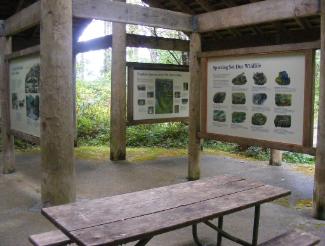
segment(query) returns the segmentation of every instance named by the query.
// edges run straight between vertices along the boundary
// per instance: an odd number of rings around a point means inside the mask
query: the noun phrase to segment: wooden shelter
[[[16,134],[10,129],[9,102],[8,63],[9,58],[40,52],[41,62],[41,130],[42,168],[42,203],[55,204],[70,202],[75,199],[75,180],[73,149],[74,130],[73,103],[74,99],[73,64],[76,53],[85,51],[112,47],[112,79],[111,160],[125,159],[126,154],[125,139],[126,125],[125,64],[125,50],[127,46],[189,51],[191,80],[190,85],[190,94],[188,179],[198,179],[200,175],[200,138],[206,138],[201,133],[201,83],[203,72],[201,65],[202,58],[215,54],[241,54],[264,52],[268,49],[281,51],[285,50],[316,49],[321,47],[324,51],[325,1],[321,0],[175,0],[142,0],[151,7],[146,7],[105,0],[43,0],[39,1],[23,0],[3,0],[0,7],[1,26],[0,31],[0,68],[3,149],[3,161],[4,173],[9,173],[15,170],[13,138]],[[314,216],[325,220],[325,131],[322,127],[325,123],[325,78],[323,72],[325,68],[325,55],[321,59],[320,108],[314,196]],[[183,31],[190,37],[190,41],[160,38],[126,34],[124,26],[129,23]],[[114,22],[112,35],[81,43],[76,42],[83,29],[93,19],[97,19]],[[308,153],[316,153],[312,150]]]

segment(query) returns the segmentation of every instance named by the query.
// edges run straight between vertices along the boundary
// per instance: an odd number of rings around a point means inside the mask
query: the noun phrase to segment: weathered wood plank
[[[280,235],[268,241],[261,244],[259,245],[262,246],[311,246],[318,244],[321,240],[319,238],[309,233],[297,229],[290,231]]]
[[[242,5],[241,6],[224,9],[202,14],[196,16],[197,20],[198,30],[200,32],[205,32],[225,29],[268,22],[275,21],[279,21],[285,19],[310,16],[319,14],[320,9],[319,6],[319,0],[267,0],[254,3]]]
[[[35,136],[30,135],[22,132],[11,129],[9,130],[11,131],[9,131],[11,135],[19,139],[25,140],[26,141],[30,143],[39,145],[40,143],[40,138]]]
[[[69,234],[76,240],[83,245],[116,245],[163,233],[190,225],[194,223],[200,222],[215,218],[222,214],[229,213],[244,209],[253,206],[257,203],[267,202],[289,194],[289,191],[279,188],[266,185],[264,186],[213,199],[171,209],[156,213],[146,215],[116,222],[69,232]]]
[[[10,132],[10,95],[9,68],[9,64],[5,59],[5,55],[11,53],[12,49],[12,43],[11,38],[7,38],[3,36],[4,37],[0,37],[0,84],[1,120],[2,153],[1,160],[3,167],[3,173],[7,174],[15,171],[15,162],[14,139]]]
[[[25,49],[14,52],[5,56],[6,61],[7,60],[11,60],[17,58],[18,58],[35,54],[39,54],[40,52],[40,46],[38,45],[36,46],[30,47]]]
[[[115,161],[122,160],[126,160],[126,25],[121,23],[112,23],[112,54],[111,77],[111,99],[110,104],[111,108],[110,127],[110,160]]]
[[[41,22],[41,71],[40,96],[41,134],[42,178],[41,188],[42,202],[47,206],[67,203],[75,201],[76,194],[75,185],[74,138],[73,113],[72,84],[72,4],[71,0],[41,0],[41,11],[42,15]]]
[[[127,47],[141,47],[153,49],[171,50],[180,51],[189,51],[189,42],[185,40],[156,37],[155,37],[131,34],[127,34],[126,39],[126,43]],[[112,35],[108,35],[103,37],[98,38],[87,41],[81,42],[76,43],[75,49],[77,53],[81,53],[90,51],[103,49],[107,49],[112,47]]]
[[[40,23],[40,10],[41,6],[40,2],[42,1],[37,1],[37,2],[24,9],[12,16],[8,18],[5,22],[5,35],[10,36],[8,35],[13,35],[23,31]]]
[[[320,70],[320,81],[319,90],[320,92],[318,122],[317,141],[316,154],[316,162],[315,171],[313,201],[313,215],[315,218],[325,220],[325,0],[321,0],[321,47]]]
[[[192,16],[188,14],[155,8],[147,7],[136,5],[104,0],[73,0],[73,13],[74,17],[97,19],[108,21],[149,26],[185,31],[192,31]]]
[[[71,242],[69,238],[59,230],[54,230],[56,231],[52,231],[44,233],[33,235],[32,235],[29,237],[29,241],[35,246],[64,246]]]
[[[267,46],[253,47],[236,49],[222,50],[214,51],[202,52],[197,55],[200,57],[212,57],[231,56],[235,56],[253,54],[262,54],[276,52],[282,52],[295,51],[304,50],[319,49],[321,44],[319,40],[314,42],[292,44],[277,45]]]
[[[180,206],[215,197],[254,187],[262,186],[260,183],[246,181],[236,177],[224,176],[213,179],[209,179],[202,182],[190,182],[169,186],[143,191],[116,196],[93,200],[86,202],[48,208],[43,208],[42,213],[55,223],[69,230],[74,230],[92,226],[99,224],[108,223],[129,218],[160,211],[172,208],[176,206]]]
[[[189,133],[188,156],[188,179],[195,180],[200,178],[200,156],[201,144],[199,136],[198,138],[198,133],[200,130],[200,100],[201,72],[200,61],[197,55],[201,50],[201,37],[199,33],[192,33],[190,39],[190,70],[190,82],[189,105]]]
[[[269,164],[275,166],[281,166],[282,164],[282,152],[281,150],[271,149]]]

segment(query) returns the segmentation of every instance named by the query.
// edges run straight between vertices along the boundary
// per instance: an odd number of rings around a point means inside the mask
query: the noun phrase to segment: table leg
[[[221,231],[223,228],[223,217],[224,216],[218,218],[218,227]],[[219,231],[218,233],[217,242],[217,246],[221,246],[222,242],[222,235]]]
[[[139,243],[135,244],[135,246],[144,246],[154,237],[150,237],[150,238],[143,239],[137,242]]]
[[[193,224],[192,227],[192,231],[194,242],[195,242],[197,246],[203,246],[200,241],[198,237],[197,230],[197,224]]]
[[[254,222],[253,233],[252,244],[253,246],[257,246],[258,238],[259,227],[260,213],[260,205],[256,205],[255,208]]]

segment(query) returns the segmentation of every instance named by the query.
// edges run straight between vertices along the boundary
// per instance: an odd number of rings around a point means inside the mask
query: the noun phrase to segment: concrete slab
[[[233,174],[275,185],[292,190],[293,194],[289,199],[283,199],[275,203],[270,203],[262,206],[260,234],[259,242],[269,239],[285,231],[296,227],[313,233],[323,239],[321,245],[325,245],[325,222],[318,221],[311,218],[310,213],[310,208],[295,209],[297,203],[312,199],[313,183],[313,177],[294,171],[290,166],[272,167],[263,162],[252,162],[237,160],[229,158],[204,155],[202,159],[202,177],[206,177],[225,174]],[[163,159],[138,163],[130,163],[126,161],[115,163],[107,161],[93,161],[77,160],[77,186],[78,200],[89,199],[119,194],[177,183],[186,181],[187,167],[187,158],[164,158]],[[0,246],[12,246],[29,245],[27,239],[29,235],[44,232],[54,228],[40,213],[40,156],[33,154],[19,154],[17,158],[17,173],[0,177]],[[251,236],[253,209],[225,216],[225,228],[243,239],[250,240]],[[183,246],[194,245],[191,233],[191,228],[184,229],[171,232],[156,237],[147,245],[158,245]],[[200,239],[207,245],[213,245],[217,234],[202,224],[199,228]],[[225,239],[223,245],[236,245]]]

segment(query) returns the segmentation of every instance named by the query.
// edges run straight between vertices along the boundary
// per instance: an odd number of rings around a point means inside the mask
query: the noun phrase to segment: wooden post
[[[41,192],[43,204],[47,206],[67,203],[75,201],[76,194],[75,183],[74,144],[73,110],[72,79],[72,0],[41,0],[41,80],[40,87],[41,101],[40,105],[41,121],[41,135],[42,177]]]
[[[281,166],[282,164],[282,151],[273,149],[271,149],[270,158],[269,164],[275,166]]]
[[[200,138],[198,137],[198,133],[200,130],[200,82],[201,76],[199,59],[196,54],[201,51],[201,38],[199,33],[192,33],[190,39],[190,59],[189,63],[190,69],[190,84],[189,107],[189,135],[188,158],[188,180],[195,180],[200,178]]]
[[[15,170],[15,162],[14,141],[14,137],[10,133],[10,94],[9,87],[10,89],[9,82],[9,66],[5,59],[5,54],[11,53],[11,38],[7,38],[3,36],[0,36],[0,86],[1,92],[0,96],[1,104],[1,125],[2,147],[2,160],[3,168],[2,172],[5,174],[13,173]]]
[[[126,25],[119,23],[112,23],[112,59],[111,82],[111,113],[110,136],[110,158],[112,161],[125,160],[126,156]]]
[[[321,0],[321,48],[320,71],[320,87],[319,108],[319,112],[318,116],[319,120],[318,125],[317,140],[316,159],[315,176],[314,185],[313,208],[313,216],[318,219],[325,220],[325,0]]]

